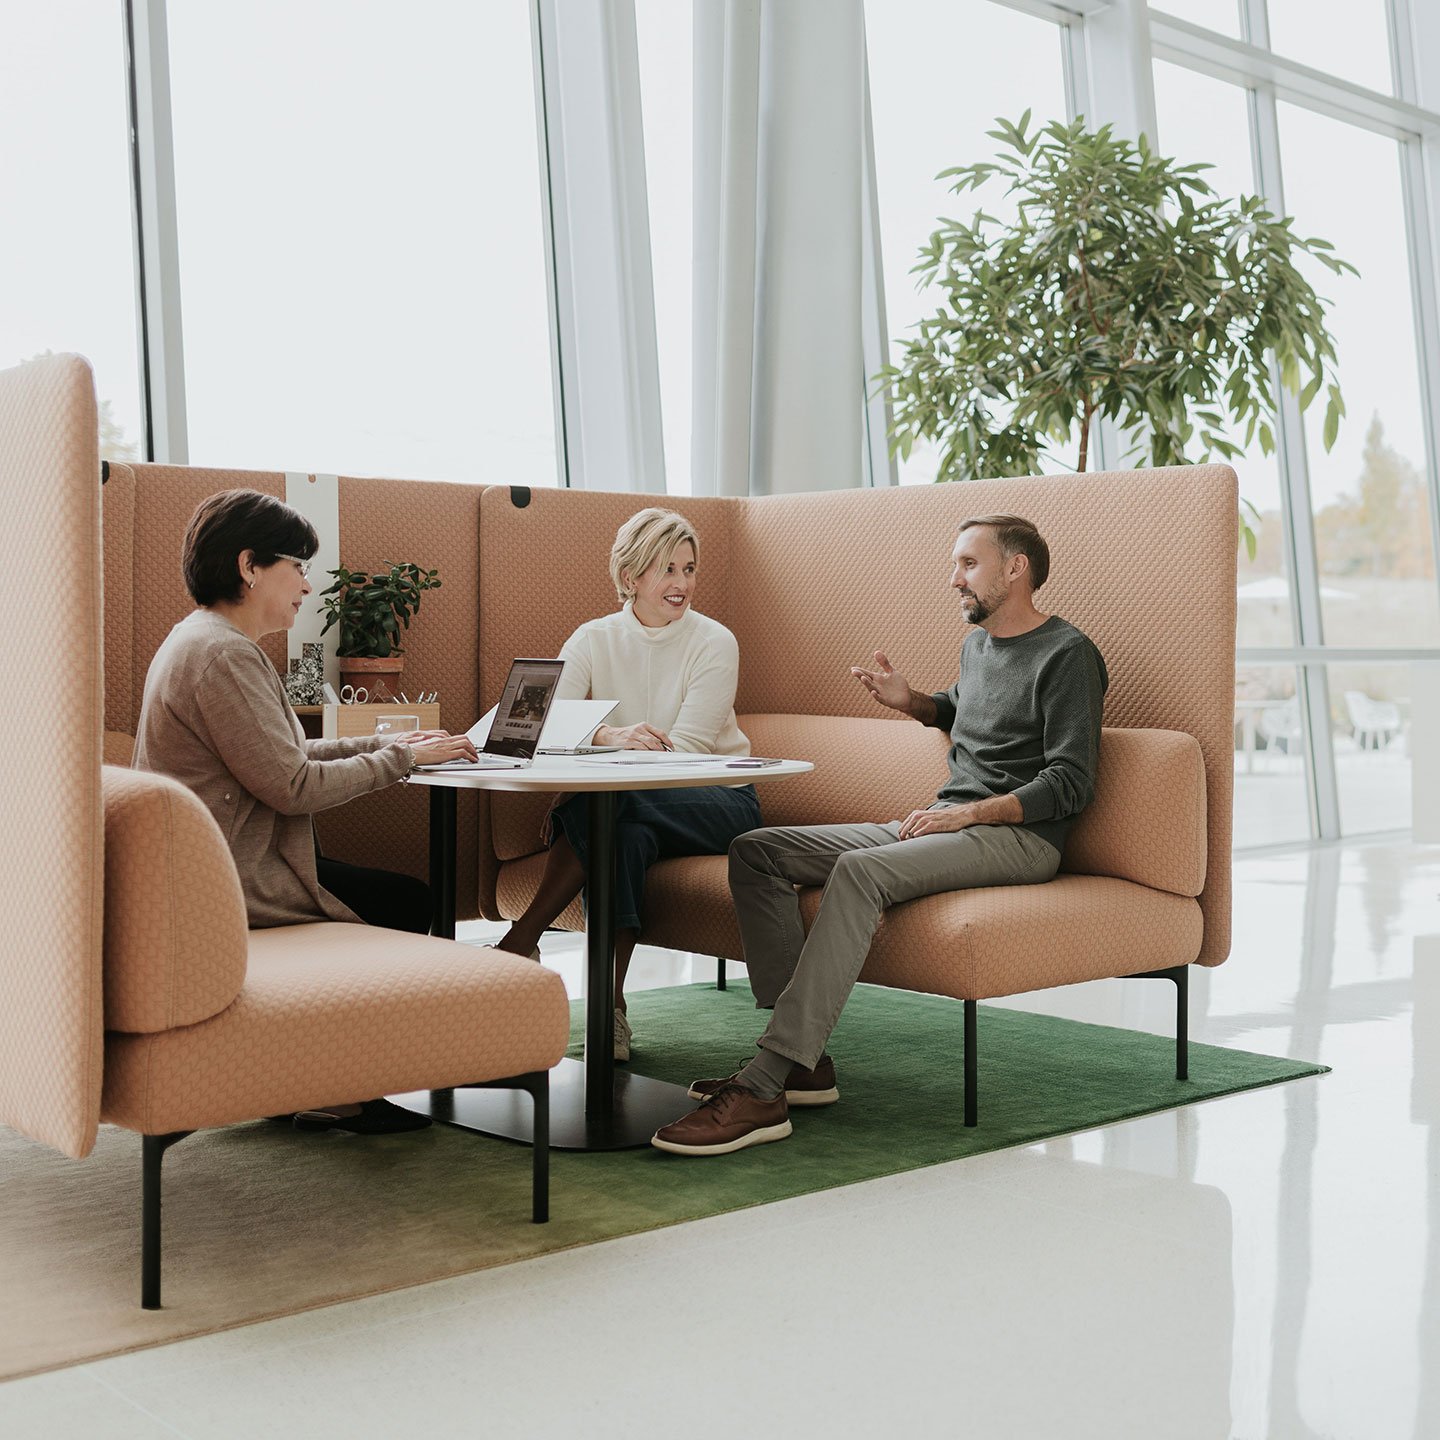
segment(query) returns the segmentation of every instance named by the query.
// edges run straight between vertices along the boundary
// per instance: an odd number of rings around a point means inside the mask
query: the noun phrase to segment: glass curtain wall
[[[1373,90],[1389,94],[1392,88],[1386,0],[1266,0],[1272,50],[1278,55]]]
[[[1286,204],[1300,233],[1324,235],[1360,274],[1335,277],[1313,265],[1309,279],[1331,303],[1326,322],[1335,340],[1348,414],[1333,449],[1327,453],[1321,441],[1322,412],[1317,405],[1306,414],[1306,445],[1321,581],[1320,598],[1326,644],[1349,646],[1440,646],[1440,599],[1437,595],[1426,488],[1424,427],[1413,320],[1414,308],[1407,257],[1399,150],[1395,141],[1281,101],[1278,118]]]
[[[1251,0],[1247,7],[1217,6],[1208,20],[1200,0],[1153,7],[1238,38],[1232,18],[1249,14],[1251,38],[1268,26],[1273,53],[1333,76],[1334,93],[1303,104],[1280,72],[1273,87],[1262,69],[1214,79],[1217,50],[1160,27],[1168,59],[1154,62],[1160,149],[1216,164],[1211,183],[1248,189],[1279,195],[1299,234],[1327,238],[1361,273],[1342,276],[1308,265],[1309,276],[1324,299],[1348,413],[1330,452],[1322,444],[1323,410],[1318,402],[1287,434],[1287,467],[1249,455],[1238,465],[1243,493],[1262,511],[1257,557],[1240,556],[1236,736],[1236,845],[1256,845],[1316,833],[1317,812],[1304,824],[1308,788],[1318,812],[1325,783],[1336,797],[1340,834],[1400,829],[1411,824],[1411,668],[1394,651],[1440,653],[1440,605],[1432,538],[1433,495],[1410,247],[1423,197],[1404,185],[1405,149],[1419,138],[1360,115],[1351,86],[1392,93],[1386,0]],[[1314,607],[1308,629],[1299,623],[1298,592]],[[1349,121],[1311,108],[1313,104],[1353,114]],[[1288,649],[1293,663],[1258,663]],[[1195,49],[1194,70],[1178,51]],[[1328,703],[1306,705],[1306,689]],[[1296,556],[1314,556],[1294,575]],[[1268,172],[1263,188],[1252,159]]]
[[[957,197],[937,175],[944,169],[991,158],[997,143],[986,134],[999,116],[1015,122],[1028,107],[1038,125],[1066,117],[1065,86],[1059,26],[986,0],[867,0],[865,15],[881,251],[890,360],[897,362],[918,321],[937,304],[909,271],[942,214],[967,219],[981,208],[1002,221],[1015,216],[1015,205],[998,182]],[[934,448],[922,440],[897,464],[900,484],[929,483],[935,479],[936,459]]]
[[[692,299],[693,285],[693,6],[671,0],[635,0],[651,254],[667,492],[684,495],[693,493],[691,454]]]
[[[119,4],[96,5],[93,0],[58,0],[46,5],[9,5],[0,10],[0,151],[0,192],[8,222],[0,226],[0,275],[7,277],[0,312],[0,369],[51,351],[82,353],[93,366],[100,409],[101,455],[115,460],[140,459],[144,443],[137,335],[123,10]]]
[[[1156,7],[1176,17],[1238,39],[1241,33],[1240,9],[1239,0],[1160,0]]]
[[[1310,833],[1308,757],[1295,666],[1249,666],[1237,670],[1235,702],[1236,772],[1234,832],[1237,844],[1249,845],[1304,841]],[[1210,165],[1205,178],[1216,192],[1228,199],[1257,193],[1247,94],[1244,88],[1159,60],[1153,64],[1159,150],[1183,163]],[[1244,647],[1292,646],[1298,641],[1292,567],[1281,498],[1282,480],[1277,454],[1265,455],[1257,442],[1235,464],[1243,500],[1255,510],[1246,512],[1256,533],[1256,553],[1252,560],[1243,549],[1238,556],[1237,645]]]
[[[419,0],[399,26],[384,0],[232,3],[168,6],[181,305],[192,462],[552,484],[557,472],[543,155],[537,137],[532,0]],[[1388,0],[1162,0],[1150,12],[1159,147],[1184,159],[1210,161],[1217,190],[1279,194],[1301,233],[1323,235],[1361,269],[1358,278],[1322,275],[1349,413],[1332,453],[1320,444],[1318,413],[1282,420],[1284,463],[1252,452],[1238,463],[1243,492],[1261,513],[1258,555],[1240,562],[1235,734],[1238,845],[1407,825],[1411,739],[1412,662],[1440,659],[1440,602],[1433,545],[1436,472],[1428,419],[1440,354],[1420,359],[1416,316],[1435,331],[1432,241],[1415,129],[1440,125],[1390,73]],[[61,0],[7,10],[0,22],[0,122],[28,142],[0,153],[0,188],[24,222],[0,232],[0,265],[27,280],[0,310],[0,365],[51,349],[78,349],[94,362],[110,456],[143,451],[122,4]],[[909,272],[938,215],[985,208],[1004,218],[1004,195],[951,196],[936,172],[990,154],[995,116],[1063,117],[1112,32],[1037,0],[871,0],[866,21],[886,336],[893,356],[929,304]],[[689,489],[693,50],[691,5],[635,0],[667,464],[672,490]],[[906,483],[932,480],[935,457],[916,450],[900,471]]]
[[[172,4],[168,11],[179,249],[191,463],[366,474],[550,486],[557,482],[549,313],[528,0],[421,0],[399,12],[385,0],[247,0],[242,4]]]

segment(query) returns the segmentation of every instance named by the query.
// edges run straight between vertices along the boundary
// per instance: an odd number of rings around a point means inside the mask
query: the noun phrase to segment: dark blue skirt
[[[617,796],[616,853],[616,928],[640,929],[645,873],[656,860],[684,856],[727,854],[731,840],[763,824],[754,785],[733,788],[716,786],[622,792]],[[583,865],[587,864],[588,796],[577,793],[553,811],[556,838],[562,833]]]

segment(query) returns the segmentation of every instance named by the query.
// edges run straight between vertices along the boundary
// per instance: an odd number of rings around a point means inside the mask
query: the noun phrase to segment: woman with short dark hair
[[[276,498],[251,490],[231,490],[204,499],[191,518],[182,549],[182,570],[196,609],[172,629],[149,666],[137,730],[134,765],[180,780],[204,802],[228,843],[239,874],[251,929],[332,920],[424,933],[431,919],[428,886],[412,877],[344,864],[318,856],[312,814],[393,784],[417,765],[476,755],[469,739],[436,731],[330,740],[307,740],[259,639],[292,626],[310,586],[307,576],[319,539],[306,518]],[[423,1121],[382,1101],[331,1107],[337,1126],[366,1133],[416,1127]]]

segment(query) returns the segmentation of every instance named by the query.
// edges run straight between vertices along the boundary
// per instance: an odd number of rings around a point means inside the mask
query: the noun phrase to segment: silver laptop
[[[483,744],[477,744],[477,761],[454,760],[441,764],[416,767],[425,770],[472,771],[494,769],[517,769],[529,766],[534,759],[563,669],[563,660],[522,658],[514,660]]]

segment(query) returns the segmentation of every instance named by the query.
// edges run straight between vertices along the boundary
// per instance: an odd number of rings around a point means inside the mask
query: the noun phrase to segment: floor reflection
[[[1431,1440],[1440,1434],[1440,1128],[1436,1128],[1440,1117],[1440,935],[1425,935],[1414,939],[1414,1005],[1412,1016],[1414,1063],[1411,1096],[1411,1117],[1426,1133],[1426,1218],[1417,1346],[1419,1381],[1413,1435],[1416,1440]]]
[[[1318,1061],[1333,1073],[1058,1139],[957,1167],[956,1187],[993,1173],[1005,1199],[986,1217],[1010,1243],[956,1262],[984,1292],[996,1324],[963,1331],[981,1369],[1025,1388],[1014,1357],[1043,1353],[1072,1390],[1109,1408],[1113,1434],[1235,1436],[1304,1440],[1321,1436],[1440,1436],[1440,910],[1440,848],[1374,841],[1241,856],[1235,861],[1234,942],[1230,960],[1191,977],[1191,1034],[1195,1041]],[[1172,989],[1149,982],[1106,981],[1007,1000],[1015,1008],[1170,1035],[1174,1022]],[[1074,1435],[1092,1432],[1047,1386],[976,1410],[977,1433]],[[640,948],[632,984],[714,983],[713,960]],[[582,956],[568,937],[546,937],[545,955],[579,994]],[[1065,1210],[1066,1227],[1052,1230],[1025,1207],[1036,1196]],[[956,1188],[955,1215],[980,1218],[972,1190]],[[903,1308],[912,1297],[881,1293],[874,1303]],[[1160,1422],[1166,1400],[1184,1421]],[[918,1221],[916,1244],[936,1243]],[[1030,1257],[1012,1283],[1017,1256]]]

